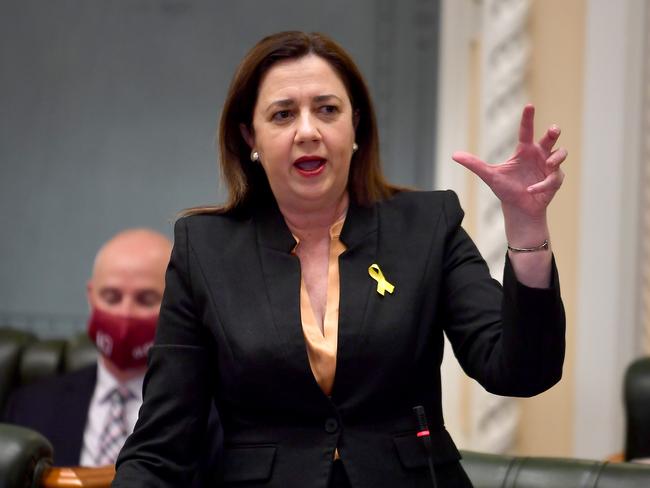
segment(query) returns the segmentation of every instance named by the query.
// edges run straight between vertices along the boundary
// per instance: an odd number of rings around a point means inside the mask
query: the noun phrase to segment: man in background
[[[113,464],[126,438],[133,430],[142,400],[142,386],[146,365],[147,352],[153,341],[164,288],[164,277],[171,250],[171,242],[161,234],[147,229],[132,229],[118,233],[100,249],[95,259],[92,276],[87,285],[87,297],[91,313],[88,323],[88,333],[100,352],[96,365],[27,386],[17,391],[9,400],[4,421],[21,425],[39,431],[52,443],[54,450],[54,462],[58,465],[99,466]]]

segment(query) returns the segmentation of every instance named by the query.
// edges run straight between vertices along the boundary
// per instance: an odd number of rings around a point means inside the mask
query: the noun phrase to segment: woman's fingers
[[[522,114],[519,133],[519,142],[523,144],[533,143],[534,131],[534,116],[535,110],[533,104],[527,104],[524,108]]]
[[[457,151],[452,154],[452,159],[467,168],[481,178],[484,182],[488,183],[490,176],[490,169],[489,165],[476,156],[470,153],[461,151]]]
[[[550,170],[554,170],[563,162],[564,162],[568,155],[568,151],[564,148],[560,148],[557,150],[552,152],[550,156],[547,158],[546,163]]]
[[[557,170],[551,173],[542,181],[528,187],[527,189],[529,193],[535,194],[547,192],[555,192],[560,188],[564,178],[564,173],[561,169],[557,169]]]
[[[560,135],[561,131],[559,127],[553,124],[546,132],[543,137],[539,140],[539,144],[542,149],[547,153],[551,152]]]

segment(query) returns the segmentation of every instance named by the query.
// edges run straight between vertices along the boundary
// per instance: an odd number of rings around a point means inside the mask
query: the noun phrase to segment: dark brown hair
[[[298,31],[288,31],[271,35],[258,42],[242,60],[231,82],[220,120],[219,133],[219,152],[222,177],[229,193],[225,205],[196,207],[188,210],[183,214],[210,213],[222,213],[267,203],[272,195],[267,178],[261,165],[250,161],[250,148],[241,135],[240,124],[244,124],[252,131],[253,114],[262,78],[274,64],[280,61],[300,58],[309,54],[314,54],[326,60],[338,74],[346,87],[354,112],[359,117],[355,133],[358,150],[353,154],[348,183],[350,198],[358,204],[366,206],[395,194],[400,189],[388,183],[383,176],[380,165],[378,133],[375,114],[367,86],[358,68],[342,47],[325,35],[318,33],[306,33]]]

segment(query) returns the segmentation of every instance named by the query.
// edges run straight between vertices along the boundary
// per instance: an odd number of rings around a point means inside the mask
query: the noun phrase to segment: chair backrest
[[[625,459],[650,458],[650,357],[643,357],[635,361],[627,368],[624,381],[624,400],[626,420]]]
[[[0,488],[23,488],[35,486],[52,465],[53,451],[50,442],[42,435],[32,430],[14,425],[0,423]]]
[[[563,458],[518,457],[488,454],[464,451],[461,462],[476,488],[650,488],[650,466],[630,463],[613,463]]]
[[[114,465],[97,468],[71,467],[52,467],[53,451],[52,446],[46,438],[37,432],[30,429],[10,424],[0,423],[0,488],[67,488],[74,487],[97,488],[109,488],[115,474]]]
[[[50,376],[72,371],[95,363],[97,355],[96,349],[85,333],[81,333],[68,339],[38,339],[32,334],[7,327],[0,327],[0,414],[4,409],[5,405],[12,391],[16,388]]]

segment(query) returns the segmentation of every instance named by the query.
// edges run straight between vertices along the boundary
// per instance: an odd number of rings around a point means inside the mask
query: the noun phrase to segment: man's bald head
[[[95,259],[92,276],[88,284],[87,294],[90,305],[113,314],[143,318],[158,313],[164,287],[164,276],[171,252],[171,242],[160,233],[147,229],[129,229],[119,233],[101,247]]]

